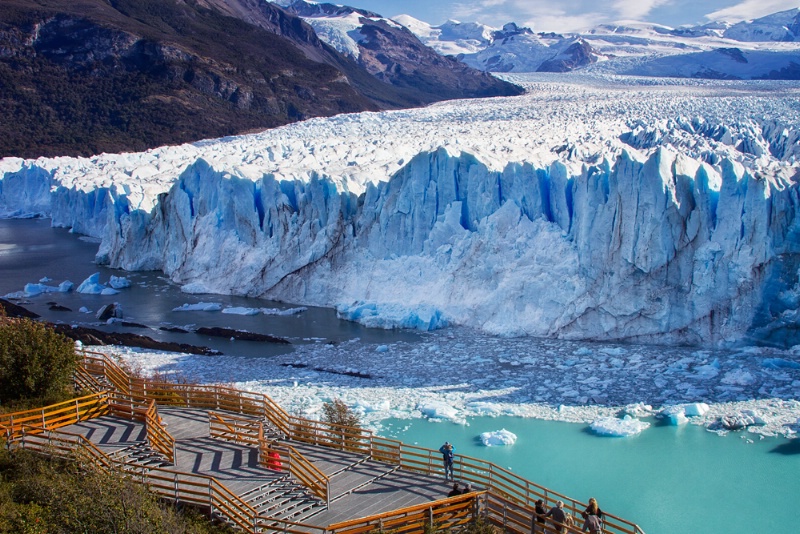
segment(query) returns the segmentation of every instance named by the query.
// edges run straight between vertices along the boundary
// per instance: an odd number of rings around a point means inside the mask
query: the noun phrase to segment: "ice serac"
[[[796,323],[800,306],[800,243],[797,118],[783,86],[770,86],[753,98],[731,97],[730,86],[690,88],[676,103],[676,88],[623,89],[557,82],[548,93],[481,103],[458,102],[399,113],[352,115],[312,121],[261,134],[133,155],[105,156],[89,161],[4,162],[0,204],[7,213],[43,212],[57,223],[103,238],[97,260],[129,270],[161,269],[188,292],[248,295],[336,308],[340,316],[375,326],[429,328],[461,324],[496,334],[714,344],[752,339],[786,345],[798,344]],[[25,194],[13,195],[16,184],[30,183]],[[702,98],[703,116],[688,115]]]

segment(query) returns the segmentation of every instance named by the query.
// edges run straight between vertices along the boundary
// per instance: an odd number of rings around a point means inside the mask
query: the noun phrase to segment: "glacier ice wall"
[[[189,292],[232,293],[313,305],[336,306],[342,316],[380,326],[433,327],[456,323],[499,334],[714,344],[755,340],[794,345],[800,293],[798,251],[797,127],[794,122],[703,119],[615,118],[593,135],[591,125],[559,124],[527,130],[511,129],[516,142],[500,138],[509,128],[497,111],[511,99],[489,105],[485,125],[499,128],[492,144],[490,131],[470,145],[468,131],[453,125],[453,115],[472,121],[461,102],[400,115],[402,120],[372,115],[329,119],[273,134],[298,136],[265,144],[245,139],[180,148],[180,164],[147,153],[142,164],[127,154],[117,166],[70,162],[77,171],[64,176],[64,163],[4,161],[0,168],[0,212],[12,215],[39,213],[52,216],[54,224],[103,238],[97,260],[126,270],[161,269]],[[386,137],[386,130],[337,144],[325,128],[398,128],[409,119],[426,125],[415,138]],[[448,116],[451,137],[429,134],[431,118]],[[102,166],[91,187],[74,176]],[[765,100],[760,111],[776,107],[776,101]],[[246,142],[256,147],[237,155]]]

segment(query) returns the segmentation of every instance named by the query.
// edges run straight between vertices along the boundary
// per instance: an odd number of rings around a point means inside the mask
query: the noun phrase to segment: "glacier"
[[[139,154],[103,154],[89,158],[7,159],[0,161],[0,215],[10,217],[50,216],[53,225],[101,239],[97,262],[128,270],[161,270],[188,292],[246,295],[308,305],[335,307],[341,316],[383,327],[461,325],[498,335],[720,345],[754,341],[784,345],[797,344],[796,324],[800,297],[798,242],[799,89],[790,83],[673,80],[594,76],[519,75],[512,79],[529,89],[522,97],[444,102],[420,109],[347,115],[307,121],[255,134],[150,150]]]

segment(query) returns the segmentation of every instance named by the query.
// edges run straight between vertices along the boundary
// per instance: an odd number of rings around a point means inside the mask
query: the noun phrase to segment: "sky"
[[[634,20],[658,23],[674,27],[686,24],[704,23],[721,19],[735,22],[756,18],[779,11],[800,7],[800,0],[575,0],[571,1],[551,0],[327,0],[336,3],[367,9],[388,17],[406,14],[434,25],[438,25],[450,19],[466,22],[479,22],[496,27],[512,21],[519,25],[531,27],[536,31],[574,31],[609,22]]]

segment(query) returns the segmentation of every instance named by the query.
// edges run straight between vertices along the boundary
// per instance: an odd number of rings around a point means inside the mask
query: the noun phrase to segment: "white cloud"
[[[592,0],[580,0],[570,3],[568,11],[552,0],[485,0],[480,2],[464,1],[453,4],[453,17],[462,20],[475,20],[498,27],[507,22],[513,21],[533,28],[537,31],[553,31],[564,32],[580,30],[616,18],[609,7],[605,12],[597,12],[598,7],[603,8],[602,4]],[[668,0],[636,0],[650,3]]]
[[[798,8],[798,0],[745,0],[733,6],[715,11],[706,15],[709,20],[726,20],[731,22],[735,22],[757,18],[781,11]]]
[[[635,20],[640,20],[651,12],[655,8],[672,3],[672,0],[614,0],[611,5],[617,12],[620,18]]]

